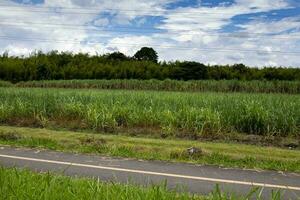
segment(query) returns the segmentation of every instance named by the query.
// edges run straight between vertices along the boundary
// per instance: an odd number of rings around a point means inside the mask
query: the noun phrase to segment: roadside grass
[[[105,183],[97,180],[78,178],[72,178],[64,176],[47,173],[40,174],[31,172],[27,170],[8,169],[0,168],[0,199],[6,200],[13,199],[23,200],[34,199],[52,200],[53,199],[62,199],[69,200],[67,199],[93,200],[97,199],[108,200],[116,199],[117,200],[146,200],[163,199],[167,200],[206,199],[201,197],[193,196],[187,193],[177,193],[173,191],[168,191],[165,186],[153,186],[145,188],[129,184],[109,183]]]
[[[194,200],[247,200],[253,198],[258,200],[262,199],[261,197],[259,188],[253,188],[248,195],[243,196],[222,192],[218,186],[207,196],[202,196],[192,195],[188,193],[178,193],[174,190],[167,190],[166,183],[159,185],[153,185],[146,187],[137,186],[129,183],[128,184],[112,183],[104,183],[99,180],[74,177],[73,178],[65,176],[49,173],[34,173],[28,170],[10,169],[0,168],[0,199],[2,200],[16,199],[21,200],[36,199],[51,200],[56,199],[93,200],[97,199],[108,200],[156,200],[160,199],[167,200],[185,200],[189,199]],[[273,191],[270,200],[281,200],[281,195],[280,191]]]
[[[107,156],[131,158],[147,160],[156,160],[182,162],[201,164],[216,165],[226,167],[234,167],[252,169],[275,170],[281,171],[300,172],[300,150],[295,150],[284,149],[273,147],[261,147],[257,146],[231,143],[224,143],[204,142],[173,139],[156,139],[136,137],[131,137],[120,135],[97,134],[80,132],[62,131],[34,128],[25,128],[4,126],[0,126],[0,144],[18,147],[38,148],[79,153],[87,153],[103,155]],[[191,155],[186,151],[190,147],[200,148],[200,152]]]

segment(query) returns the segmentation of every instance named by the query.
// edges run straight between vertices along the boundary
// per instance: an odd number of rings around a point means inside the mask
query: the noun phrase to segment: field
[[[258,135],[268,137],[274,136],[299,138],[300,128],[300,95],[268,94],[221,93],[191,93],[142,91],[98,90],[51,89],[9,88],[0,88],[0,122],[4,124],[45,127],[57,127],[73,129],[86,129],[109,132],[128,131],[133,133],[154,134],[164,137],[186,137],[192,139],[203,137],[217,138],[238,133],[245,135]]]
[[[141,90],[175,91],[206,92],[237,92],[260,93],[277,93],[300,94],[300,81],[249,81],[227,80],[216,81],[214,80],[190,81],[186,81],[166,80],[162,81],[158,80],[59,80],[57,81],[38,81],[20,82],[15,85],[18,87],[40,87],[45,88],[49,87],[56,88],[63,88],[102,89],[118,89]]]
[[[300,167],[300,99],[298,82],[280,82],[196,81],[183,82],[166,80],[162,81],[113,80],[85,81],[42,81],[11,84],[7,82],[0,82],[0,145],[52,150],[85,154],[85,153],[106,156],[132,158],[146,160],[157,160],[249,169],[282,171],[300,173]],[[8,169],[0,168],[0,199],[37,199],[42,195],[44,199],[191,199],[219,200],[224,199],[249,199],[249,197],[238,197],[234,194],[224,194],[218,188],[207,197],[193,196],[187,193],[178,193],[168,190],[164,185],[144,187],[131,184],[105,183],[98,180],[72,178],[51,174],[37,174],[26,170]],[[200,153],[191,155],[186,152],[189,147],[201,149]],[[249,193],[256,199],[260,199],[259,189],[255,189]],[[273,199],[280,199],[280,192],[273,192]]]

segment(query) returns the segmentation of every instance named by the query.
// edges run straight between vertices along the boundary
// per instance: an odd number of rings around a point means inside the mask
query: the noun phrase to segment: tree
[[[81,53],[74,54],[70,52],[62,52],[54,51],[47,53],[39,51],[34,52],[28,56],[9,56],[8,52],[0,53],[0,79],[14,82],[31,80],[86,79],[153,79],[165,79],[194,80],[211,79],[220,80],[224,79],[229,80],[235,79],[244,80],[300,80],[300,68],[270,67],[266,67],[262,69],[258,68],[251,68],[242,64],[228,65],[218,65],[212,66],[206,65],[196,62],[184,62],[180,61],[170,62],[163,62],[157,63],[157,54],[153,49],[144,47],[136,54],[135,58],[128,57],[122,53],[116,52],[111,54],[90,56],[89,54]]]
[[[50,80],[50,73],[48,69],[46,64],[42,63],[40,64],[38,64],[37,67],[37,74],[38,80]]]
[[[9,57],[9,53],[6,49],[6,51],[4,51],[1,57],[3,58],[1,59],[5,58],[8,58]]]
[[[114,52],[110,54],[108,54],[107,58],[110,60],[126,61],[130,60],[127,56],[120,52]]]
[[[151,61],[157,63],[158,61],[158,56],[156,51],[152,48],[146,47],[141,48],[139,51],[138,50],[134,56],[134,58],[138,60]]]
[[[249,77],[250,70],[243,64],[235,64],[232,66],[234,77],[235,79],[242,80],[246,80],[247,78],[248,77]]]
[[[240,72],[238,73],[243,73],[247,72],[248,69],[247,68],[244,64],[240,63],[241,64],[234,64],[232,67],[234,70]]]
[[[207,79],[208,77],[208,73],[207,66],[206,66],[203,64],[196,62],[189,62],[185,61],[187,62],[178,63],[177,69],[174,73],[174,77],[175,79],[192,80],[198,80]]]

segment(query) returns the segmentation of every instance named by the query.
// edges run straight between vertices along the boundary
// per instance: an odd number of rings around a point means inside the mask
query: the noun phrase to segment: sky
[[[172,61],[179,60],[196,61],[208,64],[226,64],[243,63],[249,66],[257,67],[268,66],[285,66],[300,67],[300,0],[294,0],[162,0],[37,0],[0,0],[0,53],[8,51],[9,55],[20,56],[27,56],[34,51],[39,50],[46,52],[53,50],[88,53],[92,55],[108,53],[115,51],[119,51],[127,55],[131,56],[143,46],[153,47],[158,53],[160,60]]]

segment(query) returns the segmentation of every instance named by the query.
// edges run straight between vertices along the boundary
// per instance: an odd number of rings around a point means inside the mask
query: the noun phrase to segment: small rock
[[[197,154],[202,153],[202,150],[198,148],[194,147],[190,147],[192,148],[188,148],[187,151],[189,155],[193,155]]]

